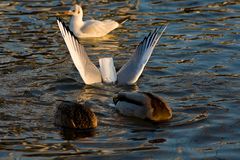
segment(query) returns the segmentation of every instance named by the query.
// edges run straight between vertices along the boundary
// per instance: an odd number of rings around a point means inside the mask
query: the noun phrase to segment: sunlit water
[[[38,0],[33,2],[1,0],[0,5],[0,128],[0,159],[77,159],[83,157],[87,159],[113,158],[120,159],[210,159],[239,159],[240,151],[240,113],[239,109],[240,99],[240,44],[240,2],[236,0],[170,0],[166,1],[152,0],[126,1],[122,0],[114,1],[83,1],[85,19],[109,19],[119,20],[128,17],[129,19],[122,27],[117,29],[104,38],[80,40],[96,65],[99,57],[113,56],[117,68],[121,67],[128,59],[142,37],[155,28],[166,23],[170,24],[160,42],[157,46],[141,77],[135,86],[123,87],[108,85],[85,86],[73,64],[56,24],[56,16],[64,17],[64,21],[69,22],[69,17],[60,14],[72,7],[72,2],[67,0],[57,1]],[[145,91],[152,92],[163,97],[173,109],[173,119],[165,123],[156,124],[132,118],[123,117],[116,112],[112,103],[112,98],[120,91]],[[91,105],[99,120],[98,129],[85,132],[68,130],[62,130],[54,126],[53,121],[54,109],[60,100],[67,100],[85,102]]]

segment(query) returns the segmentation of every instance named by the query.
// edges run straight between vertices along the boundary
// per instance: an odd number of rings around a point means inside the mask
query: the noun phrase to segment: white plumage
[[[74,34],[75,36],[79,38],[94,37],[102,37],[118,27],[119,27],[119,23],[115,21],[111,20],[105,20],[101,21],[97,20],[91,20],[83,21],[83,11],[80,5],[75,4],[73,8],[65,14],[72,15],[70,22],[70,29]]]
[[[164,27],[160,34],[158,34],[159,30],[160,29],[156,29],[141,41],[137,47],[135,52],[129,60],[116,74],[115,69],[112,58],[102,59],[98,60],[100,61],[101,71],[91,62],[86,52],[83,47],[60,19],[58,19],[57,22],[60,29],[62,35],[69,51],[72,59],[82,78],[85,84],[90,84],[104,82],[108,83],[112,83],[116,82],[121,85],[130,85],[136,83],[142,73],[144,68],[148,61],[152,53],[154,48],[167,27],[168,26]],[[116,80],[117,77],[117,82]]]

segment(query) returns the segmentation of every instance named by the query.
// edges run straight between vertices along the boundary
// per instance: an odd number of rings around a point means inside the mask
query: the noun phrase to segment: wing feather
[[[57,19],[57,22],[63,38],[66,44],[72,59],[82,78],[85,84],[90,84],[102,82],[100,71],[98,69],[91,61],[88,56],[83,46],[79,43],[77,39],[74,35],[69,29],[62,21],[61,19]]]
[[[99,20],[87,20],[89,21],[84,21],[84,25],[82,26],[80,30],[82,34],[83,37],[101,37],[107,34],[119,26],[120,25],[116,22],[111,20],[97,21]]]
[[[158,34],[158,33],[161,28],[158,28],[151,32],[141,41],[137,47],[135,52],[126,64],[118,71],[117,76],[118,80],[118,84],[126,84],[130,85],[135,83],[138,79],[143,71],[143,70],[149,59],[157,43],[161,37],[167,26],[165,26],[160,34]]]

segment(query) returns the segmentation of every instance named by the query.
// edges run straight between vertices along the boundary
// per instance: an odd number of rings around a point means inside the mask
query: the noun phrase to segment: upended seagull
[[[75,36],[79,38],[94,37],[102,37],[104,36],[113,30],[120,26],[120,25],[118,22],[111,20],[110,19],[101,21],[92,19],[92,20],[83,21],[83,11],[81,6],[76,4],[71,8],[71,10],[67,12],[64,12],[68,15],[72,15],[70,22],[70,29],[74,34]],[[123,21],[122,23],[124,23]]]
[[[145,66],[147,63],[152,53],[154,48],[165,30],[167,26],[164,27],[160,34],[157,34],[161,28],[155,29],[152,33],[150,32],[140,43],[137,47],[135,52],[126,64],[121,67],[117,74],[114,66],[112,57],[104,58],[99,59],[100,68],[98,69],[89,58],[84,48],[73,34],[68,28],[62,21],[61,19],[57,19],[57,22],[64,40],[70,53],[71,57],[83,80],[85,84],[91,84],[104,82],[105,83],[115,83],[121,85],[131,85],[135,83],[139,78],[143,71]]]

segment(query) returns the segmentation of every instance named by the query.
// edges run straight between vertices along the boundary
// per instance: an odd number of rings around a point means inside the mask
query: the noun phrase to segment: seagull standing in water
[[[114,66],[112,57],[104,58],[99,59],[100,70],[92,63],[87,54],[84,48],[77,39],[61,20],[57,18],[57,22],[64,40],[70,53],[71,57],[83,80],[85,84],[91,84],[104,82],[105,83],[115,83],[121,85],[130,85],[134,84],[138,80],[144,69],[144,68],[148,61],[152,53],[154,48],[165,30],[167,26],[164,27],[160,34],[158,33],[160,29],[156,29],[151,33],[143,39],[137,47],[135,52],[126,64],[122,66],[120,70],[116,73],[115,67]]]
[[[101,21],[95,20],[91,20],[83,21],[83,11],[81,6],[76,4],[75,4],[71,10],[65,13],[69,15],[72,15],[70,22],[70,29],[74,34],[75,36],[79,38],[96,37],[102,37],[104,36],[113,30],[120,26],[121,25],[117,22],[112,20],[105,20]]]

